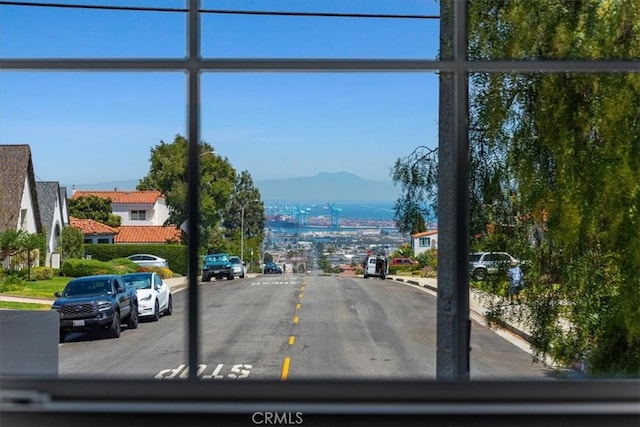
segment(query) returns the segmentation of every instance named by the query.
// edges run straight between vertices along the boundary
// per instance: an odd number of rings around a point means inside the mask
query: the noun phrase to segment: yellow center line
[[[290,336],[288,343],[290,347],[291,346],[294,344],[295,340],[295,336]]]
[[[281,375],[281,380],[283,381],[287,379],[288,375],[289,368],[290,364],[290,357],[285,357],[282,368]]]
[[[303,284],[300,289],[302,292],[305,288],[305,287]]]
[[[301,306],[301,305],[299,302],[296,306],[296,310],[299,310]]]
[[[303,297],[303,293],[300,293],[299,295],[299,299],[302,299]]]
[[[298,316],[294,316],[293,321],[294,324],[298,324],[299,320]]]

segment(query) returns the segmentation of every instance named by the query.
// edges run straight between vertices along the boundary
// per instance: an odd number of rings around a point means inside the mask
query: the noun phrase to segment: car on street
[[[168,268],[168,264],[167,260],[157,256],[149,254],[134,254],[126,258],[143,267],[157,267]]]
[[[469,272],[472,278],[479,281],[486,279],[488,275],[494,275],[500,272],[507,272],[510,266],[520,264],[520,261],[508,253],[506,252],[478,252],[474,253],[471,253],[469,259]]]
[[[271,263],[266,263],[263,270],[263,274],[282,274],[283,272],[282,268],[274,262],[269,262]]]
[[[211,278],[221,279],[225,277],[229,280],[233,280],[235,277],[229,255],[228,253],[211,253],[206,255],[203,262],[202,276],[202,281],[206,282],[211,280]]]
[[[235,276],[240,278],[244,278],[245,276],[245,270],[246,264],[237,256],[231,256],[229,259],[231,263],[234,275]]]
[[[138,301],[138,316],[141,318],[147,318],[153,321],[158,321],[161,314],[168,315],[172,315],[172,296],[170,288],[163,280],[160,275],[154,272],[139,272],[121,275],[127,287],[135,289]]]
[[[119,338],[121,331],[121,324],[125,322],[130,330],[138,327],[138,304],[136,292],[128,288],[120,275],[110,275],[97,275],[75,278],[68,282],[63,291],[54,293],[56,299],[50,307],[58,312],[60,321],[60,330],[59,339],[61,343],[65,341],[66,335],[71,332],[103,331],[111,338]]]

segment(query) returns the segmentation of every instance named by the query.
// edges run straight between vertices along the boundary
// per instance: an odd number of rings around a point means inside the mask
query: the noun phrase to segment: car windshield
[[[231,263],[236,264],[240,264],[242,263],[240,259],[238,258],[240,257],[231,257],[230,260]]]
[[[63,297],[87,296],[108,295],[112,293],[112,287],[109,279],[101,279],[99,280],[92,280],[72,281],[67,284],[62,294]]]
[[[214,263],[228,261],[228,257],[225,255],[207,255],[209,256],[205,257],[205,263]]]
[[[135,275],[131,276],[122,276],[125,282],[128,287],[132,287],[136,289],[151,289],[151,275]]]
[[[481,256],[480,254],[471,254],[469,258],[469,261],[472,262],[478,262],[480,260]]]

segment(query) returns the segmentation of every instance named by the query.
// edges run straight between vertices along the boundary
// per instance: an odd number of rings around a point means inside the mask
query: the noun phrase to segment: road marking
[[[199,364],[196,376],[202,379],[208,379],[221,380],[226,378],[231,379],[242,379],[248,377],[253,366],[249,364],[240,363],[240,364],[229,365],[232,367],[224,369],[229,373],[225,375],[221,372],[225,366],[225,364],[210,365],[214,367],[210,374],[204,374],[205,371],[208,365],[204,364]],[[160,371],[155,375],[155,379],[175,379],[179,374],[178,378],[185,379],[189,378],[189,367],[185,364],[180,364],[177,368],[171,369],[165,369]]]
[[[294,344],[295,340],[295,336],[290,336],[288,343],[290,347],[291,346]]]
[[[299,310],[301,306],[301,305],[299,302],[296,306],[296,310]]]
[[[299,299],[302,299],[303,297],[303,293],[300,293],[299,295]]]
[[[287,379],[288,375],[289,368],[290,362],[290,357],[285,357],[282,368],[281,375],[281,380],[283,381]]]
[[[302,291],[304,291],[305,287],[305,285],[302,285],[300,289]]]
[[[299,320],[299,317],[298,316],[294,316],[293,321],[294,324],[298,324]]]

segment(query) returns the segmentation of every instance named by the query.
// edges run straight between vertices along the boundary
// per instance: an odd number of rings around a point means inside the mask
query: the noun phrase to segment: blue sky
[[[202,76],[202,139],[213,145],[218,153],[228,158],[237,171],[248,170],[255,180],[309,176],[322,172],[348,171],[367,179],[388,181],[391,166],[397,158],[409,154],[417,145],[437,145],[437,76],[432,73],[207,73]],[[30,144],[37,178],[69,184],[88,184],[141,178],[148,172],[150,149],[161,141],[170,142],[176,134],[186,134],[186,75],[181,73],[27,72],[0,72],[0,144]],[[402,20],[249,16],[204,14],[202,20],[202,53],[204,57],[385,58],[434,58],[437,54],[438,20]],[[183,57],[185,52],[185,15],[151,12],[99,11],[7,6],[0,5],[0,57]],[[423,14],[438,14],[438,5],[434,0],[244,1],[204,0],[202,8],[223,9]],[[185,7],[185,1],[60,0],[56,3],[102,4]]]

